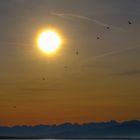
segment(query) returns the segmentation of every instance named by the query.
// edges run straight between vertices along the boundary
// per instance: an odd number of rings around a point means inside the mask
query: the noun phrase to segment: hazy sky
[[[140,0],[0,0],[0,125],[36,124],[49,124],[69,122],[82,122],[116,120],[140,119],[140,71]],[[47,57],[38,50],[35,43],[36,37],[42,28],[51,27],[60,30],[61,35],[65,41],[60,50],[52,57]],[[92,20],[81,19],[75,16],[67,16],[67,14],[86,16]],[[66,14],[63,17],[52,14],[57,13]],[[110,25],[111,29],[106,29],[105,24]],[[128,23],[129,19],[132,23],[130,26]],[[46,78],[45,82],[41,78]],[[78,51],[79,55],[74,54]],[[100,39],[96,39],[99,35]]]

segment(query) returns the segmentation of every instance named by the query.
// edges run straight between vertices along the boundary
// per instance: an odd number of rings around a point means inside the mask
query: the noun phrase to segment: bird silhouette
[[[43,81],[47,80],[45,79],[47,78],[42,78]]]
[[[128,21],[128,24],[131,25],[133,23],[130,21]]]
[[[79,55],[79,53],[80,52],[76,51],[76,55]]]
[[[97,37],[97,40],[101,39],[99,38],[101,37]]]

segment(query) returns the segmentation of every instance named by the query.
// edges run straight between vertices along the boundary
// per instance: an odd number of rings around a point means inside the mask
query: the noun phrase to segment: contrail
[[[56,13],[52,12],[51,14],[56,16],[63,17],[65,16],[70,17],[79,18],[80,19],[89,21],[101,26],[107,27],[111,27],[109,28],[116,30],[123,32],[124,32],[126,31],[122,28],[110,25],[107,24],[99,21],[95,19],[90,18],[86,16],[74,14],[68,14],[60,13]]]
[[[94,57],[89,58],[84,61],[81,63],[80,62],[80,66],[83,66],[85,63],[98,60],[99,59],[104,58],[104,57],[112,55],[121,53],[129,51],[135,49],[140,48],[138,46],[136,47],[131,47],[118,50],[115,50],[104,53],[100,55],[98,55]]]
[[[0,44],[12,45],[16,45],[29,46],[33,46],[33,44],[25,43],[13,42],[4,42],[0,41]]]

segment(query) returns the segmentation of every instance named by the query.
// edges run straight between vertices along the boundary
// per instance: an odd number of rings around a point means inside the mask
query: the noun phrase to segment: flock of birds
[[[74,53],[78,56],[79,55],[79,51],[78,50]],[[132,21],[129,20],[128,23],[130,26],[132,23]],[[46,78],[44,77],[43,76],[42,81],[46,81]],[[64,66],[64,69],[67,70],[68,68],[68,66]],[[101,39],[100,36],[97,36],[97,40]],[[105,28],[108,30],[111,28],[108,26]]]
[[[79,51],[78,50],[74,53],[78,56],[79,55]],[[130,26],[132,23],[132,21],[129,20],[128,23]],[[97,36],[97,40],[100,40],[102,38],[99,36]],[[43,76],[42,81],[46,81],[46,78],[44,77]],[[68,68],[68,66],[64,66],[64,69],[67,70]],[[111,29],[108,25],[106,28],[107,30]],[[14,109],[18,108],[16,107],[18,106],[13,106]]]
[[[130,26],[132,23],[132,21],[129,20],[128,23]],[[99,36],[97,36],[97,40],[100,40],[102,38]],[[77,52],[74,54],[79,55],[79,51],[75,51]],[[108,26],[105,28],[108,30],[111,28]]]
[[[78,50],[74,53],[78,56],[79,55],[79,51]],[[132,23],[132,21],[129,20],[128,23],[130,26]],[[99,36],[97,36],[97,40],[100,40],[102,38]],[[68,68],[68,66],[64,66],[64,69],[67,70]],[[111,29],[108,25],[106,28],[107,30]],[[45,79],[47,78],[42,78],[43,81],[47,80]]]

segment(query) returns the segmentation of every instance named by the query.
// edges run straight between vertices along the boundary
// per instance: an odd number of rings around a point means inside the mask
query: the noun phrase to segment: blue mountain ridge
[[[133,121],[116,122],[118,121],[102,122],[94,122],[90,123],[78,124],[66,123],[58,125],[47,125],[27,126],[23,126],[5,127],[0,126],[0,138],[4,138],[8,137],[10,138],[14,137],[21,138],[63,138],[140,138],[140,121],[136,120],[131,120]]]

